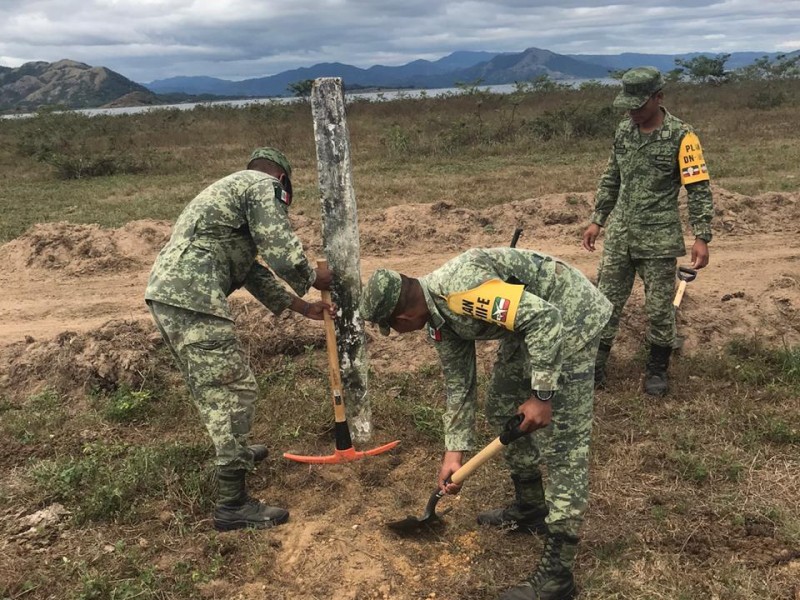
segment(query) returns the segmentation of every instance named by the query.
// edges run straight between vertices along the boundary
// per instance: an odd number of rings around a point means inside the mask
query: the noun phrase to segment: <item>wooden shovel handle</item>
[[[673,307],[678,308],[681,302],[685,292],[687,282],[682,280],[679,284],[677,292],[673,301]]]
[[[499,436],[486,446],[466,463],[459,468],[450,478],[453,484],[460,484],[469,477],[472,473],[497,454],[505,447],[501,442]]]

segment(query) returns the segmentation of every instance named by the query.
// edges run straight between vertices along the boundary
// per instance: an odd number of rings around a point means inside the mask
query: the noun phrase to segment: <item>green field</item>
[[[422,512],[442,451],[443,384],[437,363],[370,373],[377,441],[403,440],[396,455],[341,467],[300,467],[278,457],[289,447],[307,454],[328,454],[333,446],[323,338],[309,334],[293,345],[278,343],[298,329],[282,330],[239,302],[235,307],[260,387],[254,436],[267,442],[273,454],[252,478],[254,488],[294,511],[290,524],[274,532],[215,533],[208,522],[213,496],[212,449],[167,350],[154,342],[152,324],[122,321],[97,332],[66,332],[42,344],[3,349],[0,389],[0,599],[216,599],[489,600],[533,570],[541,540],[475,527],[474,513],[509,499],[508,482],[500,460],[468,481],[444,530],[415,541],[395,539],[382,527],[383,520]],[[765,344],[755,335],[728,337],[723,345],[680,357],[672,366],[673,393],[663,401],[646,400],[640,392],[642,354],[613,357],[609,390],[597,393],[592,468],[592,497],[576,572],[585,600],[799,600],[800,588],[800,346]],[[44,113],[33,119],[0,120],[0,244],[20,236],[33,224],[60,220],[116,227],[137,219],[174,219],[199,188],[244,165],[252,147],[271,144],[284,149],[294,165],[295,210],[317,219],[316,161],[309,105],[301,104],[157,111],[144,115],[90,118]],[[446,98],[353,103],[347,108],[358,209],[370,214],[398,204],[447,201],[458,207],[480,209],[546,194],[592,191],[604,166],[618,114],[608,109],[615,91],[593,86],[506,96],[476,93]],[[668,87],[665,105],[699,131],[715,185],[747,195],[800,190],[800,81]],[[90,346],[105,360],[128,364],[124,377],[90,377],[75,357]],[[64,510],[52,525],[27,524],[26,517],[57,504]],[[479,417],[480,440],[491,440],[489,428]],[[488,373],[481,369],[479,396],[482,402]],[[391,359],[402,366],[402,345]]]

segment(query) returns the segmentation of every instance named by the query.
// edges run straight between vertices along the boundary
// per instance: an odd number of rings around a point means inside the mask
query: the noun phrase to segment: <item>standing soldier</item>
[[[219,495],[213,518],[215,529],[270,528],[288,521],[289,513],[283,508],[268,506],[248,496],[245,483],[246,474],[266,455],[266,446],[247,444],[252,421],[258,386],[236,334],[227,296],[242,286],[276,315],[287,308],[315,320],[322,320],[324,311],[334,309],[323,301],[308,303],[287,291],[276,279],[272,272],[256,260],[257,255],[301,297],[313,286],[318,289],[328,289],[332,275],[328,269],[313,269],[308,263],[301,244],[291,229],[287,214],[292,197],[291,166],[282,152],[268,147],[255,149],[245,170],[238,171],[208,186],[188,204],[174,225],[171,239],[158,255],[150,275],[145,297],[154,321],[180,367],[204,423],[215,445]]]
[[[513,414],[523,414],[522,430],[537,432],[510,445],[505,453],[517,497],[511,506],[480,513],[478,523],[547,534],[544,553],[531,577],[501,595],[502,600],[564,600],[574,597],[575,585],[572,570],[578,542],[578,533],[588,501],[588,461],[594,390],[592,381],[600,331],[610,317],[612,306],[579,271],[552,257],[533,251],[505,248],[469,250],[428,275],[416,280],[383,268],[375,272],[366,284],[360,307],[363,318],[377,324],[385,336],[391,328],[401,333],[427,328],[441,359],[447,391],[447,406],[444,418],[445,454],[438,476],[439,488],[451,494],[459,490],[448,478],[461,466],[464,452],[474,448],[474,426],[477,396],[475,340],[500,339],[485,408],[488,421],[499,430]],[[543,486],[539,465],[540,453],[547,467],[547,485]]]
[[[678,196],[681,185],[687,189],[689,220],[695,239],[691,252],[692,268],[699,269],[708,265],[713,209],[708,170],[698,138],[691,127],[663,109],[663,78],[654,66],[630,69],[622,78],[623,89],[615,99],[613,106],[628,110],[628,116],[618,126],[610,159],[598,186],[594,213],[583,237],[583,247],[593,253],[596,239],[609,216],[614,214],[607,230],[598,277],[598,288],[614,305],[613,314],[601,335],[595,374],[595,385],[603,387],[606,377],[606,366],[611,346],[618,331],[621,312],[630,294],[636,273],[644,280],[645,308],[649,321],[647,340],[650,346],[643,389],[649,395],[662,396],[668,392],[667,371],[672,350],[676,342],[675,312],[672,305],[677,258],[686,254],[678,208]]]

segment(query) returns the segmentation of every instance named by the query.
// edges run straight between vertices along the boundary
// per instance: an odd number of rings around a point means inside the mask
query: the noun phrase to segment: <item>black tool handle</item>
[[[523,228],[516,228],[513,234],[512,239],[510,245],[511,248],[515,248],[518,241],[523,231]]]
[[[524,415],[520,414],[516,414],[506,422],[504,430],[499,437],[500,442],[505,446],[518,439],[528,434],[530,432],[525,432],[520,429],[520,426],[524,420]]]

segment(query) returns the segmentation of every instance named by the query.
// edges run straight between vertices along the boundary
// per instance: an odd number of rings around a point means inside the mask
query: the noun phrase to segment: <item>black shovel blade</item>
[[[441,515],[437,514],[435,509],[438,502],[444,494],[438,490],[435,490],[429,499],[424,512],[421,517],[408,516],[404,519],[385,523],[389,528],[398,533],[406,533],[415,532],[420,530],[438,525],[443,523],[440,517],[450,512],[451,508],[442,511]]]

